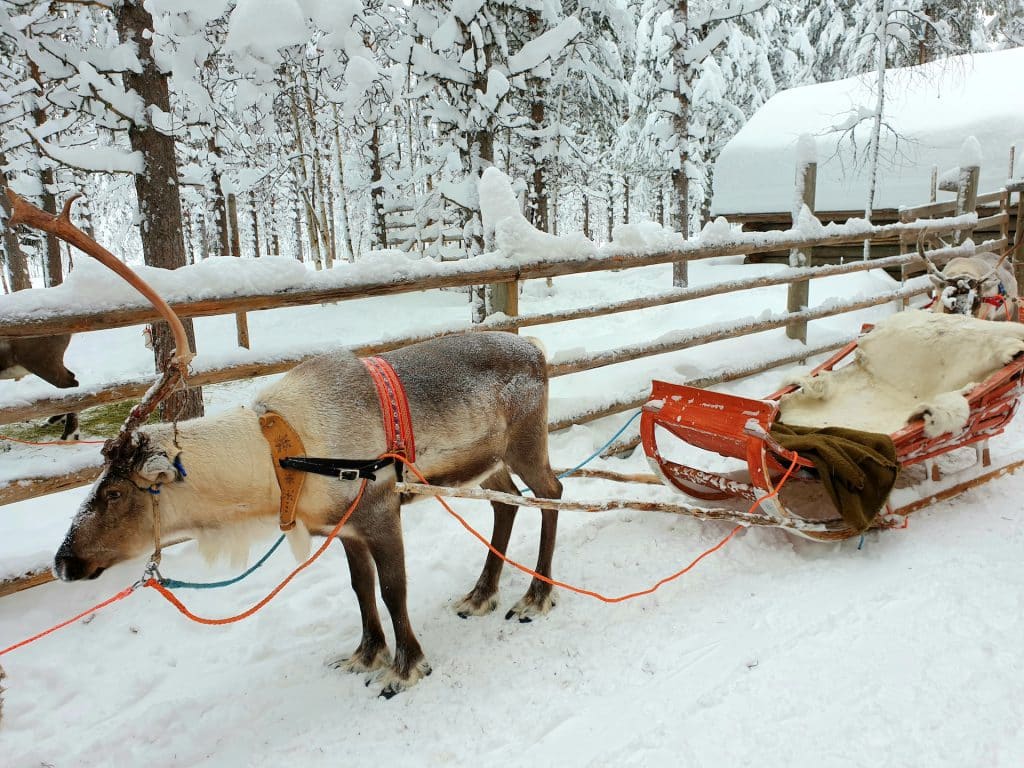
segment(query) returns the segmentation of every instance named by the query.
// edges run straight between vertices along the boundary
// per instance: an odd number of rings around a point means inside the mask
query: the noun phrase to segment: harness
[[[394,465],[397,479],[402,481],[404,464],[390,457],[370,459],[346,459],[307,457],[299,435],[280,413],[269,411],[259,417],[261,429],[271,451],[277,480],[281,491],[281,500],[279,524],[282,532],[294,529],[296,508],[306,473],[313,473],[346,481],[355,481],[361,479],[375,480],[377,471],[389,465]],[[387,444],[384,453],[404,456],[410,463],[415,462],[415,443],[407,395],[399,377],[390,364],[379,356],[360,359],[373,379],[382,413],[382,420]]]

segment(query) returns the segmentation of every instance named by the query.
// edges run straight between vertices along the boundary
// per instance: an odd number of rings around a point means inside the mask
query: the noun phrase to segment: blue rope
[[[201,583],[180,581],[173,579],[162,579],[161,584],[166,587],[172,589],[211,589],[229,586],[243,580],[263,565],[282,543],[285,539],[285,535],[281,535],[268,551],[251,567],[243,573],[236,577],[224,581]]]
[[[186,582],[173,579],[162,579],[161,584],[170,589],[213,589],[229,586],[241,581],[250,575],[263,565],[278,548],[285,539],[285,535],[281,535],[268,551],[250,568],[234,578],[216,582],[199,583],[195,582]],[[574,467],[558,475],[560,480],[574,473],[596,458],[617,439],[623,434],[642,412],[638,410],[609,440],[588,457]],[[179,468],[183,475],[185,474],[183,468]],[[522,494],[529,490],[521,490]]]
[[[641,410],[637,410],[623,426],[603,445],[588,457],[574,467],[558,475],[558,479],[562,479],[573,474],[577,471],[596,458],[607,448],[612,445],[641,414]]]
[[[572,468],[565,471],[557,475],[558,479],[563,479],[573,474],[598,457],[603,451],[614,443],[641,414],[643,411],[637,410],[623,426],[604,444],[584,460]],[[518,489],[521,495],[531,493],[530,489]]]

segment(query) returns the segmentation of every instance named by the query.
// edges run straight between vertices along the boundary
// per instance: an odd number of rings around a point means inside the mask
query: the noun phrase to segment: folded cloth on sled
[[[776,422],[771,426],[770,435],[784,448],[796,452],[813,463],[827,492],[847,525],[858,532],[866,530],[884,505],[896,481],[900,469],[892,439],[889,435],[838,427],[811,427],[795,426]]]

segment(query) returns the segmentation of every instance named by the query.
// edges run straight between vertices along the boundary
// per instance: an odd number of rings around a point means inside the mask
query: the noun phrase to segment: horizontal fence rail
[[[977,216],[973,213],[955,217],[872,226],[835,226],[820,235],[793,234],[792,230],[732,238],[708,244],[699,241],[684,243],[677,249],[645,253],[617,253],[613,251],[583,259],[476,267],[472,259],[456,262],[433,263],[421,274],[402,275],[388,282],[376,277],[355,276],[343,285],[293,289],[168,303],[180,317],[200,317],[391,295],[441,288],[463,287],[649,266],[784,249],[799,249],[831,244],[854,243],[878,237],[897,237],[926,232],[941,234],[977,226]],[[122,327],[156,321],[161,319],[152,306],[140,304],[136,307],[24,314],[4,311],[0,303],[0,335],[8,337],[29,337]],[[486,264],[494,262],[489,256],[477,257]]]

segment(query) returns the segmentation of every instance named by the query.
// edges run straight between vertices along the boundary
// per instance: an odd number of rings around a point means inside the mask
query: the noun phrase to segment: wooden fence
[[[781,249],[802,249],[880,239],[915,240],[919,232],[949,233],[977,226],[977,216],[967,216],[866,227],[833,228],[814,235],[791,232],[743,235],[717,242],[689,241],[677,249],[643,254],[614,252],[609,248],[586,260],[561,261],[476,267],[470,262],[440,264],[430,275],[398,278],[394,281],[354,280],[340,287],[307,288],[233,296],[172,304],[181,317],[224,315],[486,283],[506,286],[505,296],[516,296],[520,281],[695,260],[738,254],[754,254]],[[509,330],[596,317],[878,268],[899,270],[920,260],[916,253],[904,253],[882,259],[827,266],[787,268],[771,275],[666,291],[651,296],[556,312],[515,314],[515,301],[505,302],[503,315],[438,333],[384,340],[348,348],[361,355],[378,353],[438,335],[473,330]],[[921,281],[869,296],[843,301],[832,300],[815,308],[803,306],[771,316],[694,328],[602,352],[580,354],[550,363],[549,374],[557,377],[807,322],[907,299],[928,289]],[[142,305],[111,310],[52,312],[24,317],[0,316],[0,337],[26,337],[122,327],[155,321],[158,317],[151,307]],[[116,382],[91,392],[66,391],[0,407],[0,424],[53,415],[140,396],[152,381],[151,376]],[[95,463],[69,474],[29,476],[0,487],[0,505],[87,484],[99,474],[100,462],[98,450]],[[196,385],[234,381],[286,371],[315,353],[310,352],[195,370],[189,381]],[[790,353],[688,383],[707,386],[748,376],[832,350],[857,335],[852,327],[848,336],[817,348],[802,346]],[[550,422],[553,430],[637,408],[646,398],[646,388],[631,392],[621,392],[603,402],[587,404]],[[0,595],[50,580],[47,568],[0,584]]]

